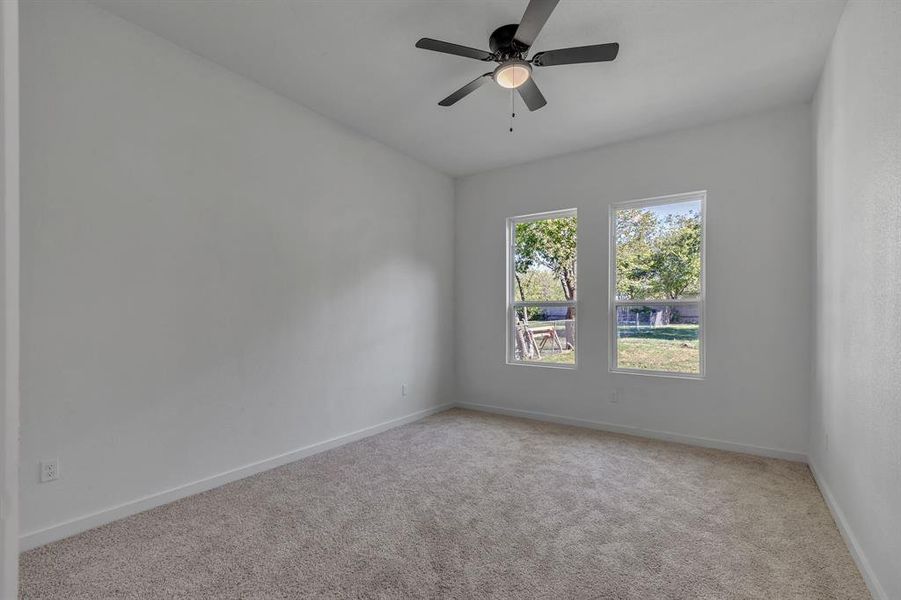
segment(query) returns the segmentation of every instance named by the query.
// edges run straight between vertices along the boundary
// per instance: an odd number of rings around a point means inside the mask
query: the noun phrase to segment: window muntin
[[[507,363],[575,368],[577,359],[576,331],[577,327],[577,214],[575,209],[508,218],[508,306]]]
[[[704,264],[705,192],[698,192],[645,200],[619,203],[611,206],[610,247],[611,259],[610,273],[611,340],[610,369],[615,371],[700,378],[704,375]]]

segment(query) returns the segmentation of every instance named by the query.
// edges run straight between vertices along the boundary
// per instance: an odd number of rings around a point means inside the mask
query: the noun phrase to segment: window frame
[[[568,208],[511,217],[506,218],[506,337],[506,365],[575,370],[578,366],[579,356],[578,346],[580,338],[579,325],[579,276],[580,230],[578,220],[578,208]],[[515,227],[519,223],[568,217],[577,217],[576,237],[576,260],[575,275],[577,284],[574,301],[517,301],[515,294],[514,260],[515,256]],[[532,307],[570,307],[574,308],[576,317],[574,325],[575,337],[574,359],[572,364],[560,363],[547,363],[535,361],[515,360],[514,353],[513,327],[516,309]]]
[[[696,380],[706,379],[706,298],[707,194],[705,190],[610,203],[609,218],[608,299],[609,303],[608,314],[609,323],[608,346],[608,369],[611,373]],[[663,300],[653,299],[631,300],[616,300],[617,283],[616,274],[616,214],[618,210],[642,208],[693,201],[700,201],[701,227],[701,260],[700,289],[696,300]],[[617,308],[624,306],[664,305],[677,306],[686,304],[697,304],[699,317],[699,373],[689,373],[618,367]]]

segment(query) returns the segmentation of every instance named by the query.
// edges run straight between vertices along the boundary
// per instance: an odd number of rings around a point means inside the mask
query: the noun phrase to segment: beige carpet
[[[76,536],[22,555],[22,597],[81,599],[126,598],[377,598],[820,599],[870,598],[806,465],[459,410],[453,410]]]

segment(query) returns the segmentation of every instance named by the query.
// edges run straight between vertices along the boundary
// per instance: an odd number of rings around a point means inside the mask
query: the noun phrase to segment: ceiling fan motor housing
[[[492,52],[495,53],[500,61],[504,61],[513,58],[522,58],[522,55],[527,51],[529,47],[517,41],[514,37],[520,24],[509,24],[497,28],[491,35],[489,39],[489,46]]]

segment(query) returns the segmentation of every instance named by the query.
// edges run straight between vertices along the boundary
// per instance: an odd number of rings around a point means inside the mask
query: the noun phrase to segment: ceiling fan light
[[[498,66],[493,74],[493,78],[497,84],[504,88],[509,89],[517,88],[527,82],[531,75],[531,65],[527,62],[519,60],[512,60]]]

